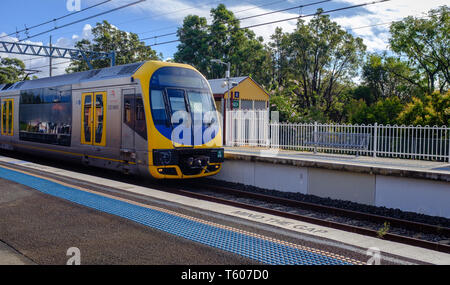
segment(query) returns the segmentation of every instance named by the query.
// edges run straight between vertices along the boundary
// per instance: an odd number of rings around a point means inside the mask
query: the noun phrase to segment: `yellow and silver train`
[[[1,125],[0,148],[79,162],[89,165],[121,171],[127,173],[148,176],[159,179],[174,179],[193,178],[213,175],[219,172],[224,159],[224,151],[222,147],[222,137],[219,120],[210,86],[205,78],[191,66],[165,62],[149,61],[131,64],[4,85],[0,85],[1,113]]]

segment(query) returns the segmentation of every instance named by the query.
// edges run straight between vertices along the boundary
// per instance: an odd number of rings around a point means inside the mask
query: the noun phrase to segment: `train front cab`
[[[138,70],[134,76],[141,83],[145,108],[146,118],[148,129],[148,150],[149,172],[154,178],[165,179],[197,178],[216,174],[220,171],[224,158],[224,151],[222,147],[222,137],[218,114],[215,108],[212,92],[206,79],[192,67],[187,65],[158,62],[147,62]]]

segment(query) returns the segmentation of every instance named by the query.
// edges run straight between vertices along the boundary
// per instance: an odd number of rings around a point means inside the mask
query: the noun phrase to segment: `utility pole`
[[[52,37],[50,34],[50,40],[49,44],[50,50],[49,65],[49,77],[52,77]]]
[[[223,121],[223,143],[226,144],[227,142],[226,135],[227,137],[226,123],[227,111],[228,109],[232,110],[232,105],[231,107],[232,101],[230,92],[230,83],[231,77],[230,79],[231,67],[231,63],[229,62],[226,63],[221,60],[217,59],[213,59],[210,61],[218,64],[222,64],[227,66],[226,76],[227,88],[228,88],[227,93],[228,99],[224,98],[224,102]],[[230,123],[230,127],[231,129],[231,125]],[[232,130],[228,130],[229,132]]]

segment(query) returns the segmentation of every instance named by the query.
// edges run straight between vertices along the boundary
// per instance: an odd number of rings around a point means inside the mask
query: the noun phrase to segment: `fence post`
[[[317,121],[315,121],[314,126],[314,131],[313,135],[314,139],[314,154],[317,154],[317,148],[318,132],[318,125]]]
[[[448,161],[450,164],[450,128],[447,128],[448,145]]]
[[[374,125],[373,138],[373,156],[374,158],[377,157],[377,152],[376,154],[377,150],[377,125],[378,125],[376,121]]]

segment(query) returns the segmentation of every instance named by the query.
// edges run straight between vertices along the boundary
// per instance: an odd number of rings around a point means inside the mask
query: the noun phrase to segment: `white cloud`
[[[430,0],[422,1],[400,0],[395,0],[363,7],[363,13],[360,9],[358,14],[353,14],[336,17],[331,18],[342,26],[350,31],[356,36],[361,37],[368,48],[369,52],[378,52],[383,51],[389,48],[388,42],[389,36],[389,23],[393,21],[397,21],[409,16],[422,17],[426,15],[429,10],[438,8],[438,7],[449,3],[445,0]],[[336,0],[350,6],[365,3],[365,0]]]
[[[283,32],[292,32],[295,28],[298,20],[292,20],[288,21],[282,21],[277,23],[259,26],[260,27],[249,28],[254,31],[257,36],[262,36],[266,42],[270,42],[270,38],[274,33],[276,28],[279,27],[283,29]],[[279,13],[269,14],[264,16],[247,19],[243,19],[241,22],[241,27],[247,27],[264,23],[277,21],[291,18],[298,17],[299,14],[284,12]],[[264,14],[273,11],[266,9],[260,8],[256,8],[252,5],[241,5],[237,6],[229,7],[235,11],[241,11],[245,10],[245,13],[237,13],[236,17],[240,19],[253,16]]]
[[[81,33],[81,36],[76,34],[75,33],[72,37],[72,41],[74,41],[74,43],[82,39],[93,40],[94,36],[92,34],[92,26],[89,24],[85,24]]]
[[[212,6],[211,2],[207,1],[203,3],[189,3],[188,1],[176,0],[166,0],[162,1],[158,0],[149,0],[133,6],[131,6],[128,8],[146,16],[139,18],[132,19],[128,22],[138,21],[148,19],[152,20],[157,19],[165,18],[176,22],[180,24],[186,15],[190,14],[197,15],[203,17],[208,17]],[[111,2],[110,6],[111,5],[115,7],[125,5],[124,1]],[[217,1],[217,5],[220,3]]]

